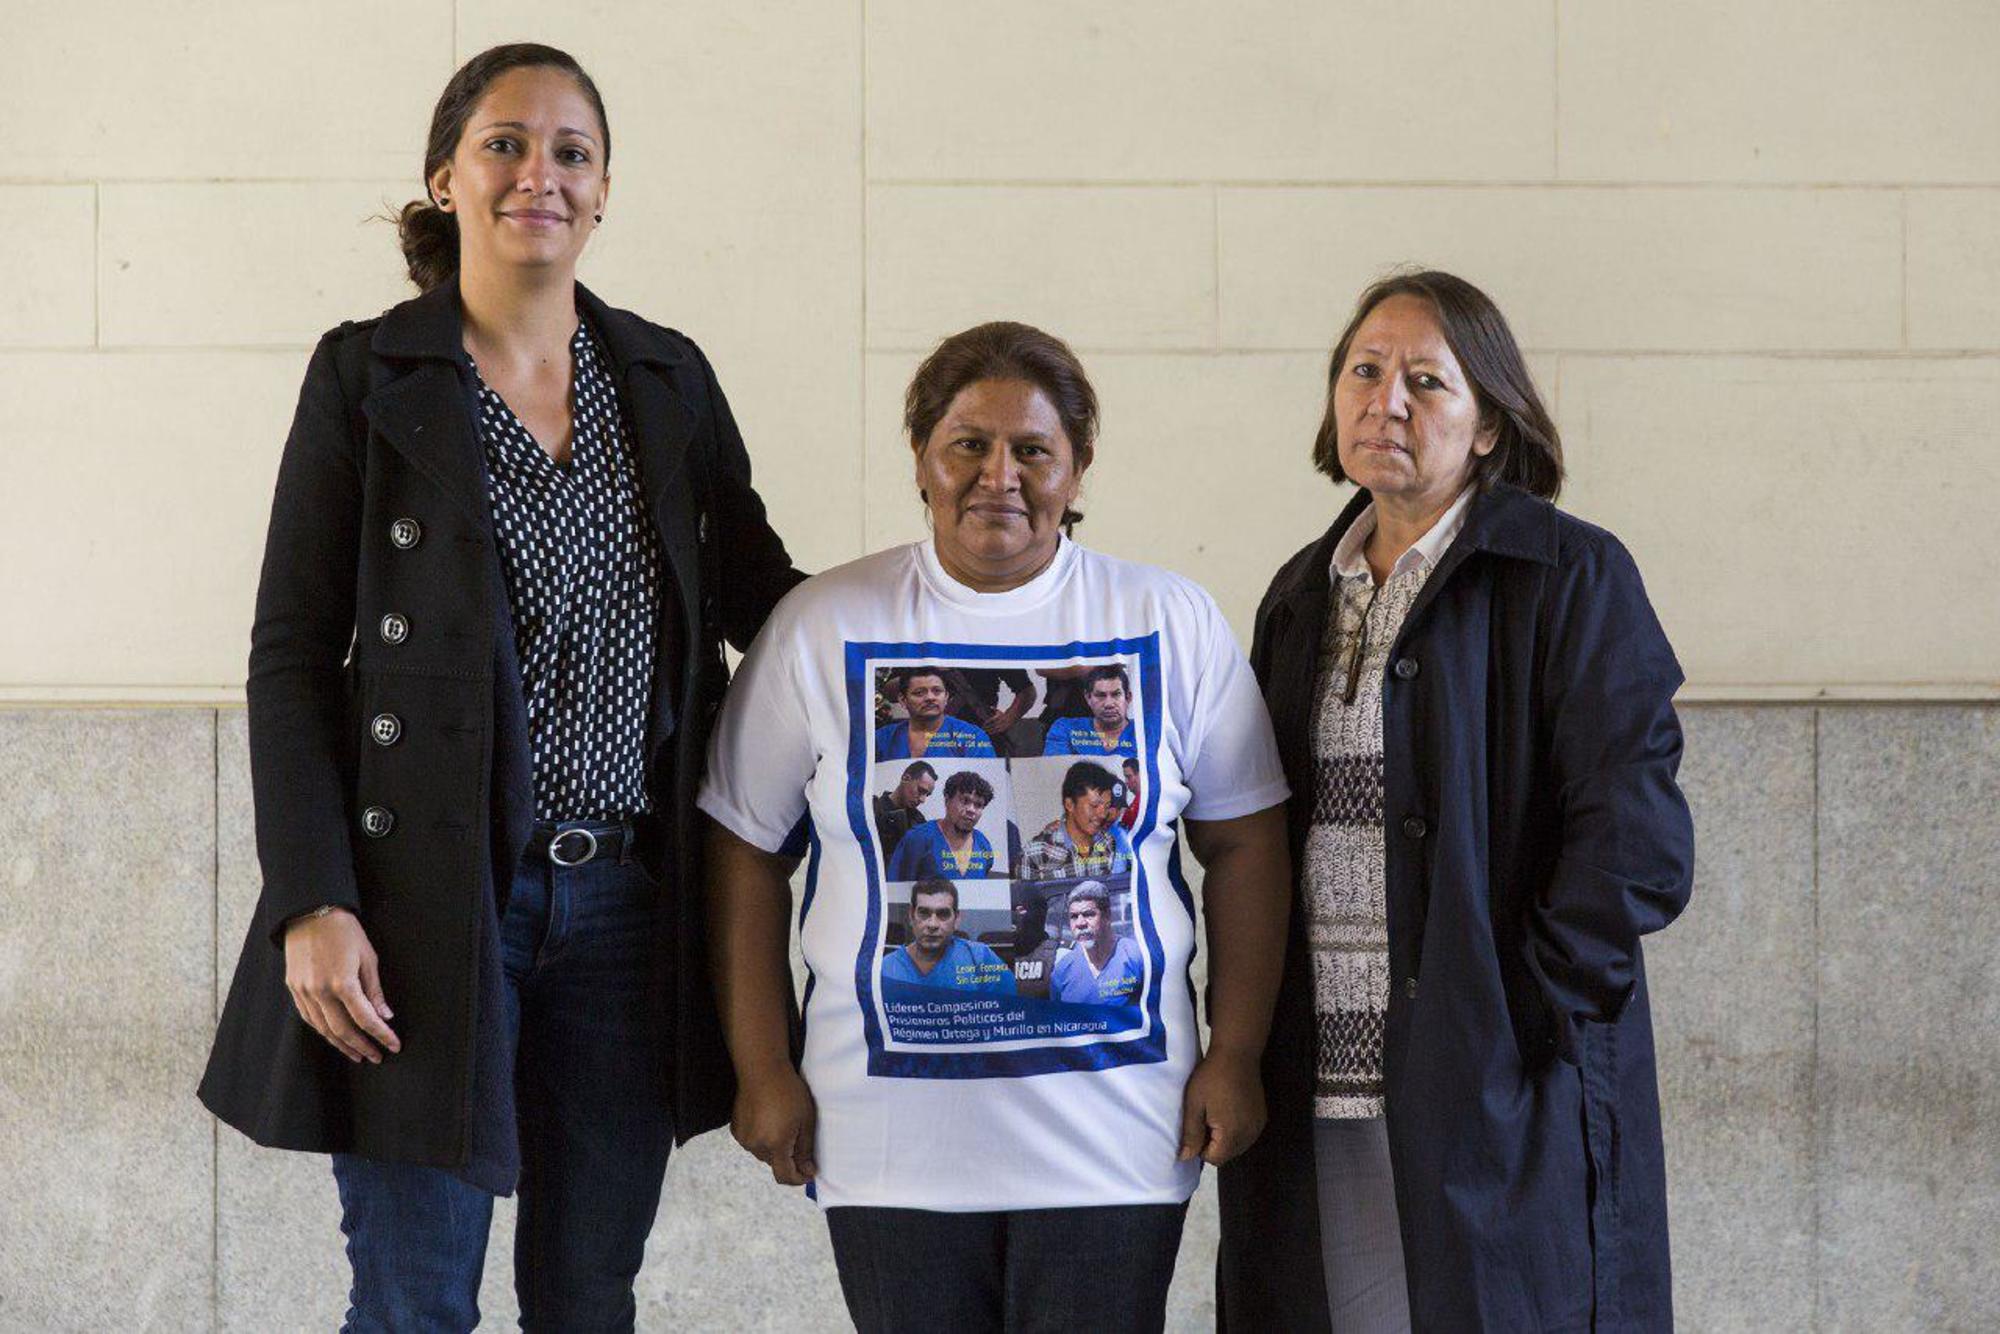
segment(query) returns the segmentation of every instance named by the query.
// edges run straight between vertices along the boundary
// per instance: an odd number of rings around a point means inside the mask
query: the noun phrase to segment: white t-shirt
[[[799,922],[808,980],[803,1074],[816,1099],[819,1203],[961,1211],[1181,1202],[1195,1189],[1200,1162],[1176,1163],[1182,1090],[1199,1053],[1188,969],[1195,942],[1194,904],[1179,869],[1177,819],[1228,820],[1281,804],[1288,794],[1263,698],[1221,612],[1201,588],[1175,574],[1086,551],[1065,539],[1047,571],[1007,593],[980,594],[948,576],[928,542],[880,552],[807,581],[779,604],[736,675],[715,733],[699,806],[746,842],[775,853],[809,811],[813,855]],[[956,674],[1026,670],[1038,696],[1020,735],[1006,734],[997,759],[954,723],[915,729],[943,738],[918,756],[936,775],[912,837],[932,879],[890,881],[873,802],[916,763],[899,682],[915,666]],[[1040,755],[1049,671],[1121,667],[1139,768],[1140,816],[1129,833],[1117,822],[1125,756]],[[1089,1004],[1018,984],[1011,962],[1046,941],[1105,956]],[[940,854],[975,834],[991,849],[983,858]]]

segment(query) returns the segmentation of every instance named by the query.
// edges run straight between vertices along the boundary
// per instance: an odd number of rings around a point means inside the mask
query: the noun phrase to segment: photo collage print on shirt
[[[1097,1068],[1165,1058],[1160,1012],[1162,950],[1149,907],[1154,893],[1136,852],[1152,829],[1161,710],[1157,637],[1034,648],[956,644],[848,644],[846,657],[851,720],[848,806],[873,893],[855,968],[873,1074],[924,1078],[985,1077]]]

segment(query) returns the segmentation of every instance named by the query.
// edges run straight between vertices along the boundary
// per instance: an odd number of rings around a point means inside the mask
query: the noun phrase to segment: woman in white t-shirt
[[[826,1211],[848,1310],[860,1329],[1160,1329],[1185,1211],[1203,1162],[1222,1163],[1250,1144],[1265,1121],[1258,1071],[1282,960],[1290,898],[1283,771],[1257,684],[1214,601],[1185,578],[1084,550],[1067,537],[1095,436],[1096,398],[1077,359],[1059,339],[1024,325],[996,322],[947,338],[917,370],[904,415],[933,538],[872,555],[806,582],[781,603],[745,659],[720,718],[699,805],[712,817],[710,923],[721,1016],[740,1084],[732,1131],[784,1184],[807,1184]],[[937,857],[916,881],[881,848],[869,801],[908,761],[876,752],[896,721],[890,684],[920,669],[1025,672],[1034,689],[1097,665],[1123,668],[1142,806],[1128,831],[1109,799],[1125,756],[931,756],[939,782],[919,813],[964,842],[968,820],[990,854],[974,865]],[[799,921],[807,970],[802,1060],[794,1066],[795,1015],[788,963],[790,835],[809,816],[812,863]],[[1202,1054],[1189,978],[1196,910],[1178,864],[1182,837],[1206,867],[1210,1042]],[[1018,942],[1038,903],[1059,970],[1117,986],[1016,986]],[[947,808],[944,791],[992,794]]]

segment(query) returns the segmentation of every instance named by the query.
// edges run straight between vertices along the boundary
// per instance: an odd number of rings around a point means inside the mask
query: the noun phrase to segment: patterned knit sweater
[[[1339,576],[1335,614],[1329,614],[1316,669],[1312,747],[1315,769],[1313,810],[1304,850],[1303,883],[1308,902],[1316,1016],[1316,1080],[1314,1113],[1319,1118],[1358,1119],[1383,1116],[1383,1038],[1390,983],[1386,930],[1382,681],[1388,653],[1434,565],[1422,556],[1405,562],[1378,588],[1368,574]],[[1352,703],[1344,700],[1353,658],[1366,620],[1365,649]]]

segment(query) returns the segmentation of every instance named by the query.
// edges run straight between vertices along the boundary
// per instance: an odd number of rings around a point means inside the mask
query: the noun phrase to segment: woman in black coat
[[[1315,464],[1361,488],[1330,529],[1278,572],[1257,614],[1252,661],[1266,692],[1293,792],[1290,820],[1298,885],[1283,984],[1264,1069],[1270,1123],[1259,1142],[1220,1172],[1219,1324],[1241,1330],[1666,1330],[1672,1328],[1664,1176],[1650,1017],[1640,937],[1671,922],[1689,896],[1693,831],[1675,777],[1682,741],[1671,700],[1683,678],[1626,550],[1610,534],[1556,510],[1561,447],[1503,317],[1481,291],[1450,275],[1426,271],[1371,286],[1335,349]]]
[[[750,484],[747,455],[713,373],[691,340],[602,303],[575,282],[575,264],[608,198],[609,128],[594,84],[570,56],[543,46],[489,49],[454,74],[435,110],[425,165],[428,198],[402,211],[402,247],[421,297],[326,335],[314,352],[280,470],[257,604],[247,695],[262,892],[199,1095],[216,1114],[263,1145],[332,1153],[354,1273],[351,1328],[471,1329],[493,1196],[521,1188],[515,1279],[528,1328],[631,1328],[633,1290],[671,1145],[726,1121],[735,1090],[717,1031],[706,965],[693,796],[725,679],[720,639],[747,647],[773,603],[799,579]]]

